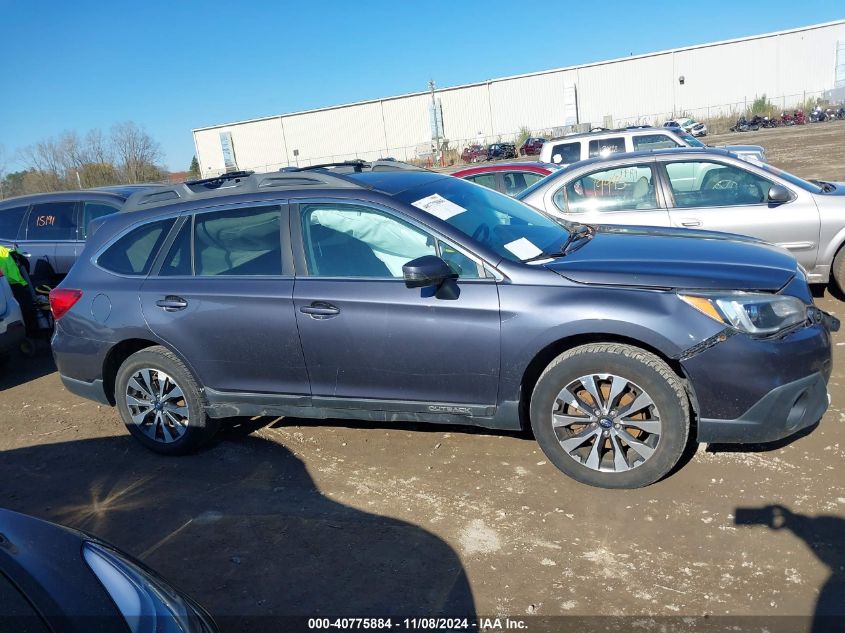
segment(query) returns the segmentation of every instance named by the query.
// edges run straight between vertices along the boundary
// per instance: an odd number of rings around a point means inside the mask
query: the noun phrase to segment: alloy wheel
[[[558,395],[553,405],[551,423],[560,445],[572,459],[593,470],[605,472],[623,472],[638,467],[650,459],[657,449],[661,435],[660,414],[650,395],[633,381],[614,374],[591,374],[574,379]]]
[[[125,399],[132,421],[143,433],[156,442],[171,443],[181,438],[187,430],[189,422],[188,404],[182,389],[171,376],[157,369],[143,368],[133,373],[128,380],[125,395]]]

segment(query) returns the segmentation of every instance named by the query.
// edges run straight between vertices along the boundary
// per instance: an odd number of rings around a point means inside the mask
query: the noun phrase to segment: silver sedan
[[[832,275],[840,289],[845,289],[845,183],[809,182],[767,164],[748,162],[723,149],[685,149],[625,153],[579,162],[546,177],[516,197],[550,214],[570,220],[593,224],[644,225],[714,230],[753,236],[789,250],[806,270],[809,283],[827,283]]]

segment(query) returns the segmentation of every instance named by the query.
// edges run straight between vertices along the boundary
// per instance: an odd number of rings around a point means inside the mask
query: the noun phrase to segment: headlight
[[[83,545],[83,555],[86,562],[107,591],[126,621],[131,633],[210,633],[218,630],[211,618],[193,605],[175,590],[160,579],[153,576],[112,549],[90,541]]]
[[[751,335],[768,335],[805,321],[807,317],[807,306],[799,299],[793,296],[738,292],[736,293],[712,293],[682,294],[677,295],[685,302],[713,319]]]

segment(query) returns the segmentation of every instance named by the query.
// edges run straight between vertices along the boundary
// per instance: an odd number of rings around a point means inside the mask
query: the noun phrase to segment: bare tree
[[[141,127],[131,121],[114,124],[111,130],[111,144],[114,150],[117,166],[126,182],[137,183],[160,179],[161,171],[156,165],[162,160],[162,151],[160,145]]]

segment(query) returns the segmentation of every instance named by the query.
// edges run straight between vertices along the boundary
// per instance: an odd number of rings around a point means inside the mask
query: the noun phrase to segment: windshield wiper
[[[592,226],[585,224],[579,224],[577,228],[570,230],[566,239],[557,252],[550,253],[544,252],[523,261],[524,263],[563,256],[575,249],[575,245],[580,243],[592,237],[594,230]]]

